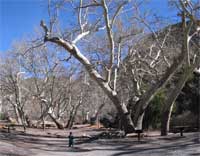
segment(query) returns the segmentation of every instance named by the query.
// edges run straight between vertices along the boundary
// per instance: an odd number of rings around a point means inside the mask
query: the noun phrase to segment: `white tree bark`
[[[45,22],[41,22],[41,26],[42,26],[45,32],[45,39],[43,40],[48,41],[54,43],[62,47],[72,55],[81,63],[83,64],[85,68],[88,72],[92,79],[94,79],[104,91],[108,96],[116,107],[123,121],[124,125],[123,124],[126,133],[134,131],[134,126],[132,120],[128,111],[125,104],[120,101],[117,95],[117,92],[112,89],[109,84],[95,69],[91,63],[80,51],[77,46],[70,42],[57,37],[49,37],[49,34],[47,26],[43,23]]]

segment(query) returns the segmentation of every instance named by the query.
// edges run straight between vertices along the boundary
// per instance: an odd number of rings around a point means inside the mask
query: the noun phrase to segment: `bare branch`
[[[115,48],[114,41],[112,31],[112,30],[111,26],[108,12],[108,8],[106,4],[105,0],[102,0],[102,5],[104,12],[104,17],[106,26],[107,34],[109,40],[110,48],[110,61],[108,67],[109,70],[107,72],[107,76],[106,80],[109,84],[111,77],[112,69],[114,61],[114,46]]]
[[[75,44],[80,40],[86,36],[91,32],[89,31],[85,31],[87,32],[83,32],[76,37],[72,42],[74,44]]]
[[[111,21],[111,25],[110,23],[111,27],[112,28],[115,22],[116,18],[119,14],[124,5],[125,5],[129,2],[127,1],[125,1],[121,3],[118,7]]]
[[[94,3],[90,4],[77,7],[79,8],[83,8],[96,7],[101,6],[101,4],[99,3]]]

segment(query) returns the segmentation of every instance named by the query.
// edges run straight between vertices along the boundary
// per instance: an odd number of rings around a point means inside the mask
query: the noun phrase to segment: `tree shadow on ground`
[[[200,156],[200,153],[191,153],[188,155],[193,156]]]
[[[183,137],[178,137],[176,136],[167,138],[147,139],[146,138],[141,141],[137,141],[137,139],[131,138],[119,139],[121,138],[113,139],[99,139],[99,135],[93,136],[89,138],[85,138],[77,137],[75,140],[75,147],[71,148],[68,148],[68,142],[67,138],[45,138],[35,137],[35,135],[29,135],[17,133],[13,134],[14,133],[0,133],[0,140],[8,141],[16,146],[25,148],[29,146],[32,149],[37,149],[45,151],[62,152],[81,152],[102,151],[113,151],[112,156],[119,156],[128,155],[139,154],[143,152],[152,153],[152,152],[159,155],[159,152],[166,153],[173,150],[183,150],[188,147],[193,147],[198,149],[200,145],[198,135],[190,138],[189,136]],[[192,151],[190,155],[197,155],[199,154]],[[12,156],[22,156],[17,154]]]
[[[46,134],[35,134],[25,133],[24,131],[12,130],[12,132],[8,133],[7,130],[4,130],[0,129],[0,133],[5,133],[10,134],[21,135],[25,136],[36,137],[41,138],[39,137],[48,138],[66,138],[66,136],[64,136],[56,134],[50,134],[52,133]]]
[[[60,138],[62,137],[45,137],[42,135],[37,135],[29,134],[17,131],[13,131],[12,133],[3,132],[0,132],[0,140],[3,141],[9,142],[9,143],[18,147],[22,147],[22,148],[26,147],[30,147],[32,149],[42,150],[45,151],[64,152],[68,151],[71,152],[84,152],[91,151],[87,149],[83,149],[80,147],[68,148],[68,138],[66,137]],[[80,145],[86,143],[90,143],[93,141],[98,139],[98,137],[93,136],[91,137],[75,137],[75,143],[76,145]]]
[[[162,155],[165,154],[166,156],[168,152],[169,154],[167,155],[172,155],[169,153],[175,150],[178,150],[183,151],[188,147],[192,147],[198,149],[200,148],[200,145],[197,138],[193,138],[186,141],[184,138],[180,138],[179,136],[180,141],[177,143],[174,139],[174,144],[172,141],[170,144],[165,142],[164,143],[159,145],[159,142],[148,142],[149,146],[141,147],[134,147],[129,145],[127,146],[122,146],[117,148],[117,150],[120,150],[121,152],[116,153],[111,156],[120,156],[127,155],[140,154],[144,152],[147,153],[151,154],[151,153],[155,155]],[[159,147],[153,147],[156,143],[158,146]],[[199,154],[194,152],[193,155],[197,155]],[[114,145],[115,144],[111,145],[114,146]]]
[[[187,148],[191,148],[192,147],[196,149],[200,148],[199,138],[181,137],[177,136],[173,137],[165,138],[161,138],[154,140],[139,141],[139,142],[135,140],[132,141],[124,139],[106,139],[103,141],[98,141],[96,142],[98,147],[104,147],[102,148],[90,148],[91,151],[114,151],[112,155],[113,156],[133,155],[136,154],[142,154],[143,152],[151,154],[160,155],[172,155],[169,153],[177,150],[179,151],[183,151]],[[200,153],[195,153],[195,150],[194,152],[189,155],[197,155]],[[79,150],[75,151],[70,151],[73,152],[79,152]]]
[[[34,135],[30,135],[15,133],[0,133],[0,139],[1,141],[5,141],[10,143],[18,147],[29,147],[33,149],[47,150],[51,151],[58,150],[66,151],[67,143],[67,139],[65,138],[49,138],[35,137]]]
[[[120,149],[123,151],[121,152],[119,152],[112,155],[113,156],[119,156],[130,155],[140,153],[140,154],[144,152],[147,153],[151,154],[160,155],[158,154],[163,155],[165,152],[165,155],[170,155],[166,153],[170,153],[171,151],[178,150],[184,150],[184,148],[186,148],[188,146],[194,145],[194,143],[188,143],[190,144],[178,145],[164,146],[153,148],[145,148],[147,147],[143,148],[129,149],[123,149],[125,148]]]
[[[22,155],[8,152],[0,152],[0,156],[24,156],[26,155]]]

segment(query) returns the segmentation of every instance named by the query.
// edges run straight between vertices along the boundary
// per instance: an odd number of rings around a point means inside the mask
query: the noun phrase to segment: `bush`
[[[161,113],[162,105],[165,99],[165,95],[164,91],[159,92],[156,96],[155,96],[146,110],[145,113],[143,125],[144,128],[147,129],[150,127],[152,127],[154,129],[160,128],[161,124]]]
[[[6,120],[6,114],[4,113],[0,113],[0,120]]]

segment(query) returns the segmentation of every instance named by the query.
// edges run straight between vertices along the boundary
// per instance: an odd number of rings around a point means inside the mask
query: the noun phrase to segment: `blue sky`
[[[48,17],[47,12],[47,0],[0,0],[0,52],[3,52],[7,50],[11,47],[13,41],[19,40],[25,36],[27,36],[34,31],[34,28],[38,27],[41,19],[45,19]],[[166,17],[173,13],[173,11],[168,8],[167,4],[167,0],[149,0],[149,6],[152,10],[156,10],[158,14]]]
[[[0,51],[3,51],[8,50],[14,40],[17,40],[27,35],[33,31],[36,26],[39,26],[40,20],[46,18],[47,16],[46,6],[43,0],[0,0]]]

